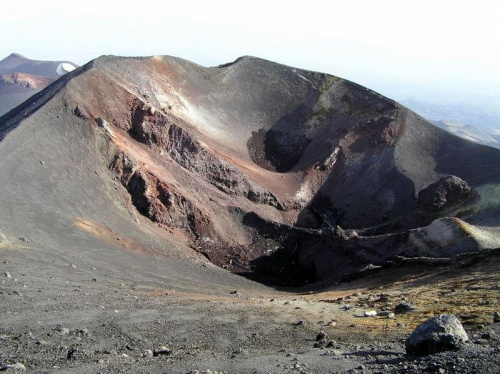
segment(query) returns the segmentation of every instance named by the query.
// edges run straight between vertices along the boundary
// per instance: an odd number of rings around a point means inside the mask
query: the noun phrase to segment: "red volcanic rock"
[[[40,90],[44,88],[54,81],[54,79],[46,77],[32,75],[24,73],[11,73],[9,74],[5,74],[0,76],[0,84],[8,85],[13,84],[30,89],[36,90]]]

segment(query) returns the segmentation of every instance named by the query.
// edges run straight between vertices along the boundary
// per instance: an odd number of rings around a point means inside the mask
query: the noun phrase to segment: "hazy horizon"
[[[326,2],[274,1],[234,2],[219,0],[208,3],[199,1],[165,2],[147,0],[140,3],[113,0],[105,3],[92,0],[76,10],[66,2],[50,0],[42,3],[31,1],[5,4],[0,15],[0,29],[7,37],[0,47],[0,56],[4,58],[15,51],[31,59],[50,60],[69,60],[81,65],[101,55],[141,56],[156,55],[171,55],[184,58],[205,66],[213,66],[234,60],[242,55],[251,55],[300,68],[330,73],[359,83],[392,97],[403,98],[411,93],[468,100],[476,95],[497,96],[500,83],[500,46],[495,40],[500,30],[496,20],[495,7],[492,2],[482,1],[378,1]]]

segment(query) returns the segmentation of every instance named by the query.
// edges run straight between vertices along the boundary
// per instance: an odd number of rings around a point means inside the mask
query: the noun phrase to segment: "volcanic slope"
[[[59,77],[56,71],[59,64],[64,61],[42,61],[32,60],[18,54],[14,53],[0,61],[0,116],[14,108],[31,96],[47,86]],[[77,65],[69,63],[73,66]]]
[[[129,220],[141,231],[143,225],[132,222],[140,216],[158,224],[164,236],[197,250],[214,263],[238,272],[252,271],[273,274],[299,273],[306,280],[328,279],[370,264],[381,264],[394,255],[444,257],[498,246],[495,190],[500,179],[500,151],[469,142],[444,132],[402,106],[363,87],[336,77],[292,68],[253,57],[243,57],[230,64],[208,69],[174,57],[128,58],[102,57],[61,79],[3,118],[1,134],[5,165],[27,173],[23,184],[20,178],[4,178],[17,186],[2,194],[5,209],[19,210],[12,195],[19,196],[36,211],[53,217],[56,206],[68,213],[67,199],[46,202],[46,190],[28,191],[47,178],[67,190],[66,184],[58,181],[60,163],[71,165],[76,178],[96,179],[94,184],[82,190],[84,198],[71,189],[78,210],[57,219],[73,223],[83,218],[110,225],[101,215],[118,204],[123,213],[109,215],[114,220]],[[44,177],[32,176],[15,163],[29,160]],[[93,167],[75,172],[83,162]],[[21,146],[21,140],[34,143],[28,148]],[[54,145],[59,139],[67,145]]]
[[[221,267],[266,281],[288,285],[324,280],[323,287],[348,272],[383,263],[397,255],[443,257],[497,247],[499,151],[450,136],[396,103],[362,87],[332,76],[295,69],[248,56],[219,67],[207,68],[173,57],[128,58],[102,57],[62,77],[0,119],[0,252],[2,256],[0,366],[21,361],[28,369],[67,372],[182,372],[208,368],[231,372],[296,372],[298,359],[309,364],[309,372],[344,372],[363,364],[357,345],[369,352],[375,347],[389,364],[403,360],[400,339],[416,321],[403,328],[389,322],[364,321],[327,301],[347,294],[347,288],[316,296],[302,293],[304,289],[280,291],[230,273]],[[340,361],[335,353],[320,356],[311,341],[321,329],[330,333],[344,356]],[[476,314],[483,325],[495,301]],[[385,370],[379,362],[372,362],[369,371]],[[485,286],[492,293],[495,269]],[[422,308],[421,320],[432,310]],[[424,307],[435,305],[425,298]]]

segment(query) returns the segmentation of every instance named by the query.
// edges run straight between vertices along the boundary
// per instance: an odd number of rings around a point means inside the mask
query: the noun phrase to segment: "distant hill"
[[[61,63],[67,63],[77,68],[77,65],[70,62],[62,61],[43,61],[31,60],[19,54],[14,53],[0,61],[0,114],[1,116],[44,88],[58,78],[57,69]]]
[[[14,52],[13,54],[0,61],[0,75],[11,73],[23,73],[51,78],[55,80],[59,77],[56,71],[58,66],[62,63],[68,63],[76,67],[77,65],[68,61],[46,61],[32,60]]]
[[[452,100],[448,101],[443,99],[428,100],[422,99],[406,98],[399,101],[404,105],[422,116],[428,120],[436,121],[443,120],[447,122],[468,124],[487,132],[491,133],[491,129],[500,128],[500,109],[495,99],[491,99],[479,98],[476,102],[468,103],[461,102],[457,100]]]
[[[479,128],[475,126],[458,123],[454,123],[440,120],[441,121],[430,121],[436,126],[460,137],[477,143],[486,145],[498,148],[500,148],[500,143],[498,135],[491,134],[486,131]]]
[[[481,96],[469,103],[460,101],[456,98],[442,99],[444,98],[422,98],[417,96],[416,98],[408,98],[399,100],[404,105],[414,111],[438,127],[460,137],[477,143],[494,147],[500,148],[500,109],[498,105],[498,98]]]

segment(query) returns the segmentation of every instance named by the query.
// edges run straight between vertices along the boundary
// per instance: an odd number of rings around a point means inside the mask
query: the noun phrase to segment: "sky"
[[[87,0],[79,2],[47,0],[25,1],[3,0],[0,14],[0,59],[15,51],[31,59],[52,60],[70,60],[80,65],[101,55],[143,56],[148,55],[171,55],[184,58],[205,66],[213,66],[235,60],[238,56],[251,55],[301,68],[329,73],[360,83],[385,94],[400,97],[412,92],[434,95],[461,95],[465,97],[471,93],[498,94],[500,86],[500,6],[494,1],[398,0],[304,1],[218,0],[202,1],[188,0],[166,1],[142,0]]]

